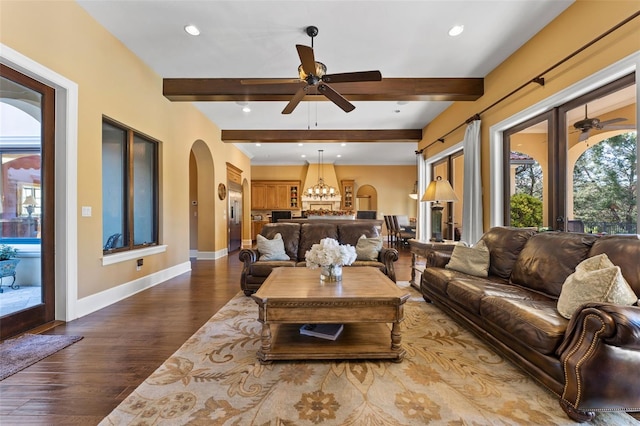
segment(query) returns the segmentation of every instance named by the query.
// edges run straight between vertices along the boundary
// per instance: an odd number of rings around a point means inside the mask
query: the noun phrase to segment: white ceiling
[[[316,60],[323,62],[331,73],[380,70],[383,78],[434,77],[484,77],[571,4],[574,0],[508,0],[340,1],[328,0],[264,1],[112,0],[108,1],[78,0],[79,4],[163,78],[296,78],[299,61],[295,44],[311,44],[304,30],[309,25],[316,25],[320,32],[313,42]],[[289,130],[324,129],[422,129],[451,103],[416,101],[406,103],[371,101],[352,101],[357,109],[347,114],[330,102],[302,102],[290,116],[280,114],[287,102],[251,102],[247,114],[237,102],[196,102],[196,106],[223,130],[285,129]],[[253,144],[238,144],[252,159],[252,165],[299,164],[317,161],[318,149],[324,149],[324,162],[338,164],[414,164],[417,143],[351,143],[343,147],[339,144],[295,144],[263,143],[259,148]],[[196,37],[188,36],[183,29],[186,24],[196,24],[202,33]],[[464,32],[458,37],[449,37],[447,31],[455,24],[464,24]]]

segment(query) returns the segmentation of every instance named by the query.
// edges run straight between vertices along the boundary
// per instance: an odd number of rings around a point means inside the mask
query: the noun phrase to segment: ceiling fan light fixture
[[[196,36],[200,35],[200,31],[195,25],[189,24],[184,27],[184,31],[188,33],[188,34],[192,36]]]
[[[319,79],[323,77],[326,73],[327,69],[325,65],[323,63],[316,61],[315,64],[315,76],[319,78]],[[302,63],[298,68],[298,73],[301,80],[306,80],[308,76],[303,69]]]

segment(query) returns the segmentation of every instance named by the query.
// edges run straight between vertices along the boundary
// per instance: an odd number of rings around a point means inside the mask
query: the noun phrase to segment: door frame
[[[5,45],[0,43],[0,62],[55,89],[56,93],[55,102],[56,117],[55,132],[55,168],[54,172],[55,194],[55,222],[54,226],[55,238],[55,312],[54,316],[56,320],[69,321],[77,318],[78,259],[77,225],[78,211],[77,194],[78,96],[78,84]]]

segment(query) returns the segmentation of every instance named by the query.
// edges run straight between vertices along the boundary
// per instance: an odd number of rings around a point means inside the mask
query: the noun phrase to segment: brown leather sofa
[[[257,291],[275,267],[306,267],[305,254],[312,246],[324,238],[334,238],[342,244],[348,244],[356,247],[358,239],[363,235],[369,238],[379,236],[379,231],[375,224],[362,222],[345,223],[313,222],[305,223],[292,223],[282,222],[266,224],[260,234],[266,238],[271,239],[279,232],[284,240],[285,251],[291,260],[279,261],[259,261],[260,254],[257,249],[244,249],[240,251],[239,258],[243,263],[243,269],[241,275],[241,288],[247,296]],[[351,266],[370,266],[377,267],[392,280],[396,281],[394,262],[398,260],[398,253],[395,249],[383,247],[376,261],[368,261],[356,260]]]
[[[570,418],[577,421],[591,421],[597,411],[640,411],[640,307],[600,303],[583,304],[567,321],[556,309],[558,298],[565,280],[585,258],[605,253],[614,264],[620,267],[623,275],[636,295],[640,295],[640,235],[605,236],[577,233],[537,233],[531,230],[499,227],[490,229],[482,238],[490,251],[489,277],[481,278],[444,268],[452,253],[433,252],[428,256],[427,267],[422,275],[420,288],[425,300],[432,302],[471,330],[557,395],[561,406]]]

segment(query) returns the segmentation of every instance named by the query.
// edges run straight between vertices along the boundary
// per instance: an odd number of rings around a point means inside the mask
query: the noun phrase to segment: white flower
[[[310,250],[306,252],[305,257],[307,267],[314,269],[320,266],[339,265],[351,265],[356,259],[356,252],[354,247],[350,245],[340,245],[337,240],[330,238],[324,238],[318,244],[314,244]]]

